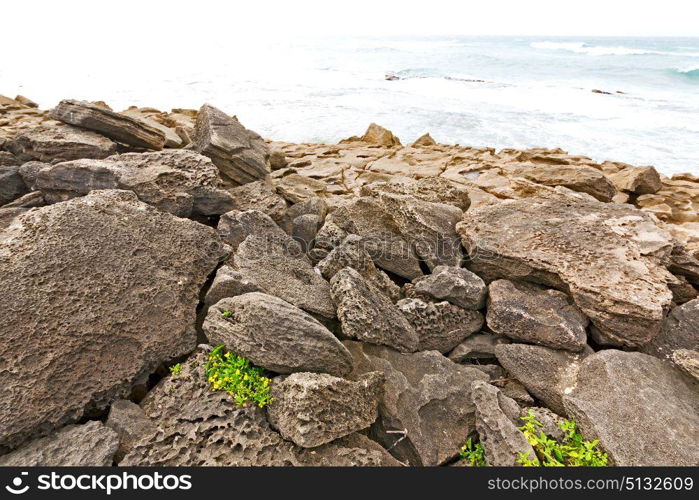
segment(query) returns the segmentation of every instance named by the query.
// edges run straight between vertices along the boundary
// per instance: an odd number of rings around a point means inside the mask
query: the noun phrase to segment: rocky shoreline
[[[214,106],[165,112],[145,107],[116,112],[104,104],[64,99],[54,110],[41,110],[28,98],[0,98],[0,308],[4,312],[0,328],[0,465],[332,465],[339,466],[472,465],[459,451],[466,443],[478,442],[488,465],[520,465],[537,454],[520,426],[533,414],[554,441],[564,439],[560,423],[570,418],[587,441],[597,440],[610,465],[699,465],[699,178],[691,174],[661,175],[653,167],[594,161],[556,149],[504,150],[440,144],[426,134],[405,147],[390,131],[372,123],[364,135],[332,144],[293,144],[266,140]],[[242,407],[210,375],[213,346],[219,346],[265,372],[260,384],[270,397]]]

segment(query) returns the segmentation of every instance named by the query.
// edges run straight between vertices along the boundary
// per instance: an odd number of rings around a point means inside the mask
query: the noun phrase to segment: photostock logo
[[[26,493],[29,489],[29,484],[22,487],[23,481],[22,476],[28,476],[28,472],[21,472],[20,476],[13,478],[12,485],[6,485],[5,487],[7,491],[11,493],[16,495],[20,495]]]

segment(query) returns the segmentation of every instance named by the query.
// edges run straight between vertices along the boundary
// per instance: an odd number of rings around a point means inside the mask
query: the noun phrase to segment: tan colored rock
[[[371,123],[364,135],[361,137],[361,141],[385,147],[401,146],[400,140],[389,130],[374,123]]]
[[[435,140],[431,136],[429,133],[425,133],[412,143],[412,147],[426,147],[433,146],[437,144]]]
[[[660,190],[662,186],[662,182],[658,173],[653,166],[641,167],[634,167],[630,166],[620,170],[613,174],[607,175],[618,190],[633,193],[638,195],[649,194],[653,194]]]

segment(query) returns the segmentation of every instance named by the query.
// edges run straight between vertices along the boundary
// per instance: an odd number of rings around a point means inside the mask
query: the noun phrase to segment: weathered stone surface
[[[40,162],[30,161],[22,164],[19,168],[19,174],[26,185],[30,190],[36,190],[36,180],[38,176],[38,172],[45,167],[49,166],[49,164]]]
[[[283,252],[292,256],[301,257],[303,254],[298,244],[294,241],[271,219],[269,215],[257,210],[252,210],[240,211],[234,210],[221,216],[217,229],[223,241],[230,246],[233,252],[237,250],[239,246],[250,235],[263,236],[271,241],[279,241],[283,248]]]
[[[594,168],[586,166],[579,166],[549,165],[543,166],[522,164],[518,164],[508,169],[507,173],[512,176],[521,177],[543,185],[552,186],[562,186],[574,191],[586,193],[603,202],[610,202],[616,193],[616,189],[613,183],[601,172]]]
[[[270,165],[272,170],[279,170],[287,167],[288,163],[285,156],[284,152],[278,149],[271,149],[270,154]]]
[[[506,396],[494,386],[484,381],[477,380],[472,383],[472,399],[476,409],[476,427],[481,443],[484,447],[486,459],[490,466],[515,466],[522,453],[532,459],[536,456],[532,447],[522,432],[517,428],[520,409],[514,400]]]
[[[111,405],[108,417],[105,425],[117,433],[119,445],[118,449],[114,457],[114,461],[118,463],[140,442],[150,439],[157,433],[158,429],[154,422],[147,417],[140,406],[128,400],[118,400]]]
[[[210,308],[203,325],[204,331],[214,345],[223,344],[230,350],[249,359],[255,364],[277,373],[310,372],[328,373],[333,375],[344,376],[352,370],[351,356],[333,334],[311,316],[290,304],[276,297],[257,292],[254,292],[220,300]]]
[[[566,432],[561,427],[564,421],[562,417],[553,412],[547,408],[541,407],[523,408],[520,416],[522,419],[531,415],[541,424],[540,431],[556,441],[561,441],[566,437]]]
[[[9,152],[0,150],[0,167],[17,166],[21,163],[19,159]],[[2,142],[0,139],[0,149],[2,146]]]
[[[152,108],[138,108],[133,106],[121,112],[121,114],[132,117],[140,121],[145,123],[151,127],[161,131],[165,136],[165,142],[164,146],[170,148],[180,148],[192,141],[185,141],[184,138],[179,135],[175,129],[164,125],[155,119],[157,111]]]
[[[227,265],[223,265],[217,272],[215,277],[205,297],[205,304],[212,305],[224,298],[237,296],[252,292],[261,292],[260,288],[253,282],[245,277],[243,274]]]
[[[270,174],[269,149],[261,137],[215,107],[205,104],[200,109],[197,116],[194,132],[193,142],[195,150],[211,158],[213,162],[219,169],[225,183],[232,186],[236,186],[264,179]]]
[[[449,266],[439,266],[433,270],[432,274],[421,277],[414,280],[415,292],[419,295],[424,295],[437,300],[445,300],[457,306],[467,309],[476,310],[484,307],[488,288],[480,277],[467,269]]]
[[[86,194],[92,190],[105,189],[124,189],[134,191],[139,199],[164,211],[183,217],[188,217],[193,214],[209,216],[222,214],[234,208],[232,196],[220,187],[221,182],[216,168],[209,159],[192,151],[182,150],[169,150],[149,153],[130,153],[117,155],[101,160],[77,160],[44,167],[37,174],[36,185],[50,201],[55,202]]]
[[[435,140],[431,136],[429,133],[425,133],[412,143],[412,147],[424,147],[433,146],[437,144]]]
[[[283,222],[287,211],[287,204],[285,200],[275,192],[270,184],[266,181],[255,181],[230,189],[232,195],[235,203],[235,208],[240,211],[255,210],[265,213],[277,223],[279,224]]]
[[[2,206],[13,201],[27,193],[28,189],[19,173],[19,167],[0,167],[0,206]]]
[[[28,467],[45,466],[54,467],[71,466],[75,467],[96,466],[111,466],[112,462],[119,443],[117,434],[98,421],[91,421],[82,425],[69,425],[46,437],[38,439],[10,453],[0,457],[0,466],[7,467]]]
[[[495,347],[500,344],[506,344],[512,342],[508,338],[486,332],[479,332],[468,337],[451,351],[448,356],[452,361],[459,363],[466,362],[466,363],[479,360],[495,358]]]
[[[671,234],[656,225],[652,217],[629,206],[577,200],[531,198],[506,201],[468,211],[457,229],[471,258],[470,268],[480,274],[514,280],[532,281],[569,292],[576,304],[593,323],[592,335],[598,342],[606,344],[637,346],[650,341],[657,333],[673,296],[667,286],[668,270],[664,267],[672,248]]]
[[[618,172],[607,175],[611,182],[615,185],[617,189],[639,195],[650,194],[654,194],[662,188],[662,182],[658,173],[654,167],[650,166],[644,167],[629,167],[621,169]]]
[[[445,301],[436,303],[426,302],[419,299],[402,299],[397,304],[398,308],[407,319],[417,333],[419,340],[417,351],[435,350],[445,353],[450,351],[467,337],[480,330],[484,323],[483,315],[479,312],[461,308]]]
[[[445,179],[437,177],[426,177],[412,182],[396,182],[392,180],[388,182],[367,184],[361,188],[360,193],[363,196],[377,196],[381,192],[412,196],[416,198],[427,202],[452,205],[464,211],[468,210],[470,203],[469,193],[467,189]]]
[[[301,247],[303,252],[306,253],[313,248],[316,234],[322,222],[317,215],[311,214],[307,214],[296,217],[292,222],[292,227],[291,234],[294,240],[298,242]]]
[[[699,299],[695,299],[673,309],[664,321],[660,333],[652,340],[640,348],[641,352],[661,358],[670,358],[675,350],[682,349],[699,350]]]
[[[378,404],[383,388],[383,375],[377,371],[360,376],[355,382],[326,374],[308,373],[296,373],[287,377],[275,379],[271,387],[271,394],[274,399],[267,412],[270,423],[285,438],[304,448],[314,448],[368,427],[375,421],[378,415]]]
[[[352,377],[372,371],[382,371],[385,377],[384,394],[379,405],[379,419],[370,432],[381,443],[399,460],[414,465],[432,466],[445,463],[456,457],[465,439],[475,428],[475,408],[471,399],[471,383],[476,380],[487,381],[488,376],[476,369],[456,364],[435,351],[406,354],[384,347],[349,341],[344,343],[353,355],[355,367]]]
[[[570,391],[574,384],[578,368],[584,357],[584,354],[576,354],[565,351],[551,349],[546,347],[522,344],[504,344],[495,347],[495,353],[500,364],[515,378],[525,386],[528,391],[552,410],[561,415],[567,415],[563,402],[564,395]]]
[[[419,344],[419,338],[415,330],[388,297],[372,286],[354,269],[346,267],[335,274],[331,281],[332,297],[337,307],[337,315],[342,326],[343,334],[348,337],[370,343],[390,346],[400,351],[407,352],[415,351]]]
[[[515,340],[537,344],[557,349],[580,351],[585,347],[587,340],[586,328],[589,321],[572,302],[565,293],[528,283],[497,280],[488,285],[488,305],[486,318],[488,326],[493,332],[499,333]]]
[[[648,466],[661,464],[671,466],[696,466],[699,462],[699,382],[686,376],[666,361],[640,353],[626,352],[609,349],[588,356],[580,365],[575,385],[563,400],[568,413],[578,424],[583,435],[589,440],[599,439],[601,447],[607,452],[612,463],[619,466]]]
[[[675,305],[681,305],[699,297],[699,291],[689,283],[685,277],[681,275],[672,275],[673,279],[668,282],[668,286],[671,291],[673,299],[672,300]]]
[[[364,135],[357,140],[375,145],[387,147],[400,146],[401,144],[400,140],[389,130],[375,123],[371,123]]]
[[[682,370],[688,375],[693,378],[699,380],[699,351],[686,349],[678,349],[672,353],[671,358],[674,364]]]
[[[0,310],[10,311],[0,326],[2,370],[0,374],[0,449],[14,448],[27,439],[77,420],[87,411],[106,407],[111,401],[127,395],[132,386],[146,378],[159,364],[190,352],[196,345],[194,322],[200,287],[223,255],[222,245],[214,230],[189,220],[173,217],[138,201],[134,194],[126,191],[100,191],[68,202],[32,210],[17,218],[0,236]]]
[[[327,196],[328,190],[328,185],[322,181],[294,173],[290,173],[275,181],[274,183],[277,193],[290,203],[295,204],[300,203],[312,198],[322,197]]]
[[[117,152],[117,145],[109,139],[97,133],[68,125],[62,125],[55,126],[44,126],[30,129],[19,134],[6,147],[15,154],[21,161],[38,161],[52,163],[81,159],[85,158],[100,159],[113,155]]]
[[[68,124],[95,131],[118,142],[141,148],[159,150],[163,148],[166,140],[163,132],[139,120],[129,116],[114,112],[106,108],[85,101],[63,100],[50,112],[50,117]]]

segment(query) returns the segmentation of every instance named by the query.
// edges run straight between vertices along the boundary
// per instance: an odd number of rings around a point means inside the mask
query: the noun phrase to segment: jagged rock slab
[[[653,217],[628,206],[580,200],[546,199],[532,198],[506,201],[468,211],[457,228],[471,259],[469,267],[483,276],[535,282],[569,292],[576,304],[593,323],[591,334],[599,343],[617,345],[638,346],[651,340],[659,331],[664,315],[673,298],[667,284],[668,272],[665,266],[672,248],[672,239],[669,233],[657,226]]]
[[[118,463],[140,442],[150,439],[157,433],[158,429],[154,422],[147,417],[140,406],[128,400],[118,400],[111,405],[108,417],[105,425],[117,433],[119,444],[118,449],[114,457],[114,461]]]
[[[259,287],[236,270],[227,265],[224,265],[219,268],[213,281],[205,296],[205,303],[210,306],[227,297],[233,297],[247,293],[256,292],[262,292]]]
[[[625,352],[609,349],[588,356],[580,365],[575,385],[569,393],[564,396],[564,404],[570,416],[577,422],[582,433],[589,440],[598,439],[602,448],[609,454],[610,461],[616,466],[696,466],[699,462],[699,382],[688,377],[666,361],[640,353]]]
[[[194,131],[193,144],[195,150],[211,158],[220,171],[225,183],[232,186],[237,186],[267,178],[271,172],[269,160],[270,153],[268,147],[260,136],[213,106],[203,105],[198,112]]]
[[[232,195],[235,202],[235,208],[241,211],[256,210],[265,213],[278,224],[284,224],[287,211],[287,204],[285,200],[275,192],[270,184],[266,181],[255,181],[230,189]]]
[[[660,333],[650,342],[644,345],[640,349],[641,352],[661,358],[669,359],[672,355],[673,351],[680,349],[686,349],[699,351],[699,299],[695,299],[673,309],[663,323]]]
[[[342,326],[343,334],[351,338],[375,344],[387,345],[404,352],[412,352],[418,348],[419,340],[417,333],[397,307],[388,297],[368,283],[357,271],[352,268],[346,267],[335,274],[331,281],[331,289],[332,297],[337,307],[337,316]]]
[[[166,139],[165,134],[161,131],[140,120],[85,101],[63,100],[51,112],[49,116],[52,118],[68,124],[95,131],[118,142],[140,148],[159,150],[164,147]]]
[[[272,247],[281,246],[283,253],[300,258],[303,254],[300,246],[283,231],[268,214],[258,210],[251,210],[241,211],[233,210],[221,216],[217,229],[223,241],[230,246],[234,253],[240,245],[248,236],[263,236],[270,241],[269,252]],[[278,245],[274,245],[273,242],[282,242]]]
[[[70,466],[75,467],[98,466],[111,466],[119,443],[117,433],[106,427],[99,421],[91,421],[82,425],[69,425],[46,437],[38,439],[8,454],[0,456],[0,466],[7,467],[57,467]]]
[[[294,306],[276,297],[256,292],[220,300],[210,308],[203,325],[204,331],[213,345],[224,344],[229,350],[249,359],[255,364],[277,373],[312,372],[327,373],[339,376],[347,375],[352,369],[352,360],[349,353],[329,330],[311,316]]]
[[[313,448],[367,428],[375,421],[378,415],[378,404],[383,388],[383,376],[378,372],[364,374],[355,381],[346,380],[326,374],[308,373],[296,373],[282,379],[276,378],[271,387],[273,402],[268,408],[268,418],[272,426],[285,438],[304,448]]]
[[[5,205],[19,198],[28,192],[28,189],[19,173],[19,167],[12,166],[10,167],[0,167],[0,206]]]
[[[24,162],[29,161],[36,161],[52,163],[88,158],[93,159],[102,159],[117,153],[117,145],[109,139],[95,132],[68,125],[61,124],[56,126],[45,126],[33,128],[18,134],[6,147]]]
[[[556,349],[579,351],[586,347],[588,318],[582,314],[565,293],[528,283],[497,280],[488,285],[488,306],[486,318],[489,327],[493,332],[501,334],[518,341],[533,343]]]
[[[191,151],[181,150],[169,150],[149,153],[128,153],[114,156],[101,160],[79,160],[47,166],[38,171],[36,179],[36,188],[42,190],[49,201],[56,202],[84,195],[93,190],[104,189],[122,189],[134,191],[139,199],[164,211],[183,217],[188,217],[193,214],[208,216],[223,214],[235,208],[231,194],[222,189],[218,171],[208,158]]]
[[[354,357],[355,369],[351,377],[374,371],[382,371],[385,377],[384,394],[379,405],[379,417],[371,432],[399,461],[410,464],[430,466],[443,464],[455,458],[466,437],[475,430],[475,408],[471,399],[471,384],[476,380],[488,381],[488,376],[477,369],[455,364],[435,351],[405,354],[386,347],[356,342],[346,341],[345,344]]]
[[[395,182],[392,180],[387,182],[367,184],[360,189],[360,196],[377,196],[381,192],[412,196],[423,201],[435,203],[452,205],[464,211],[468,210],[471,204],[468,190],[446,179],[439,177],[425,177],[413,182]]]
[[[450,351],[470,335],[480,330],[484,323],[483,315],[477,311],[467,310],[454,305],[446,301],[435,303],[410,298],[401,300],[397,304],[398,308],[407,319],[417,333],[419,340],[417,351],[436,350],[442,353],[446,353]]]
[[[31,211],[18,217],[0,236],[0,310],[10,311],[0,326],[2,370],[0,376],[0,449],[14,448],[24,441],[76,420],[85,412],[106,407],[113,400],[127,395],[133,385],[144,380],[160,363],[186,354],[196,347],[195,314],[200,288],[223,255],[222,245],[214,230],[192,221],[171,216],[138,201],[134,194],[126,191],[98,191],[81,198]]]
[[[617,189],[639,195],[650,194],[654,194],[662,188],[662,182],[658,173],[655,168],[651,166],[641,167],[630,167],[620,169],[618,172],[609,174],[608,177]]]
[[[610,202],[617,192],[613,183],[599,170],[588,166],[578,166],[550,165],[542,166],[522,164],[517,164],[507,169],[507,174],[516,177],[522,177],[536,183],[554,187],[562,186],[577,192],[586,193],[603,202]]]
[[[476,310],[484,308],[488,288],[480,277],[467,269],[449,266],[440,266],[435,268],[431,274],[413,280],[415,294],[429,297],[438,300],[445,300],[455,305],[467,309]]]

